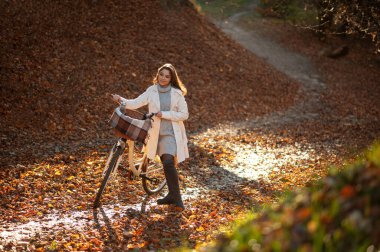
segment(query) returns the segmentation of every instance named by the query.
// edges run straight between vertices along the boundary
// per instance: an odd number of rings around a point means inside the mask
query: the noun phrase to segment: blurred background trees
[[[236,13],[237,10],[245,10],[255,5],[255,11],[263,16],[279,18],[287,20],[299,26],[313,30],[323,39],[332,34],[346,36],[369,39],[374,45],[374,52],[380,53],[380,40],[379,36],[380,26],[380,0],[366,0],[368,1],[357,0],[263,0],[187,0],[205,11],[211,16],[224,19],[228,17],[230,13]],[[165,0],[169,2],[175,0]],[[176,1],[183,3],[183,1]]]
[[[262,13],[279,17],[295,21],[301,20],[321,35],[332,34],[353,35],[371,39],[375,46],[377,54],[380,52],[380,40],[379,36],[380,26],[380,0],[365,1],[357,0],[260,0],[260,8],[262,8]]]

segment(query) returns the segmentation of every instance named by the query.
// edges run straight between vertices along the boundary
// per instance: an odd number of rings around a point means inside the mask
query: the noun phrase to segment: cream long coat
[[[187,145],[188,141],[183,121],[188,119],[189,114],[187,104],[181,90],[175,88],[171,88],[171,100],[170,111],[162,111],[162,118],[171,120],[177,145],[177,154],[176,158],[178,163],[183,161],[190,156]],[[126,107],[129,109],[136,109],[146,105],[148,105],[149,113],[156,113],[160,111],[160,103],[157,85],[159,84],[155,84],[151,86],[143,93],[135,99],[120,98],[126,102]],[[156,156],[159,134],[160,125],[161,119],[155,116],[152,124],[152,128],[148,131],[148,140],[145,151],[147,152],[148,158],[152,159]]]

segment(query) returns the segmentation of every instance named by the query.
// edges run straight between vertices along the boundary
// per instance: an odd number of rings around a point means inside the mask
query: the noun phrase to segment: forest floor
[[[248,211],[258,211],[264,205],[275,204],[283,192],[307,186],[324,176],[331,165],[338,165],[357,156],[380,136],[379,118],[380,112],[379,96],[380,62],[371,53],[367,44],[340,38],[330,38],[323,43],[312,33],[274,19],[253,19],[243,13],[238,13],[226,20],[213,20],[218,27],[275,70],[271,70],[294,80],[292,102],[284,99],[279,107],[268,107],[267,111],[241,120],[226,120],[200,128],[190,126],[189,137],[191,158],[179,167],[182,192],[186,210],[178,212],[170,208],[159,206],[155,202],[159,195],[146,197],[139,182],[127,179],[122,170],[103,200],[103,205],[97,210],[92,210],[92,202],[101,178],[101,173],[112,139],[93,146],[79,146],[72,152],[59,151],[55,154],[32,163],[9,160],[13,169],[2,170],[1,178],[2,186],[1,190],[2,204],[0,220],[1,233],[0,250],[90,250],[115,251],[133,249],[168,249],[180,246],[195,247],[212,240],[221,232],[228,231],[232,222]],[[343,43],[348,44],[350,54],[337,59],[328,58],[322,53],[330,46],[338,46]],[[281,100],[281,93],[277,93],[277,99]],[[231,88],[240,88],[231,84]]]

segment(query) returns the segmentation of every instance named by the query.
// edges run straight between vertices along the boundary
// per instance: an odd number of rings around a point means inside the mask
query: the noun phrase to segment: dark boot
[[[160,205],[167,205],[172,204],[183,209],[185,208],[182,201],[180,191],[179,185],[178,174],[174,164],[174,157],[170,155],[166,154],[164,154],[161,159],[164,167],[165,176],[167,181],[169,192],[164,198],[160,199],[157,200],[157,204]]]

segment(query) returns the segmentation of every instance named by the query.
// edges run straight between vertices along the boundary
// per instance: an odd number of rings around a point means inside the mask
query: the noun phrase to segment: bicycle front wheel
[[[143,160],[141,177],[142,179],[142,184],[145,192],[149,195],[156,193],[162,190],[166,184],[166,180],[162,163],[158,160],[151,160],[149,159],[145,156]]]
[[[95,208],[99,207],[101,197],[106,187],[108,182],[110,179],[111,175],[115,170],[119,164],[124,150],[121,146],[115,145],[112,149],[110,153],[110,155],[106,163],[106,166],[104,172],[104,177],[101,184],[96,196],[93,207]]]

